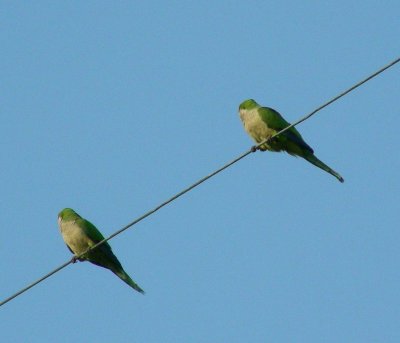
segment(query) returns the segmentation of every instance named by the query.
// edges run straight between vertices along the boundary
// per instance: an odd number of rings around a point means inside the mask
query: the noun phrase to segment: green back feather
[[[298,155],[303,155],[298,153],[298,148],[303,149],[309,152],[313,153],[313,149],[305,142],[300,134],[295,127],[291,127],[291,128],[280,135],[276,139],[280,144],[285,144],[289,145],[285,147],[290,154],[292,152]],[[271,108],[267,107],[261,107],[257,110],[262,120],[266,123],[268,127],[278,132],[290,125],[278,112]]]

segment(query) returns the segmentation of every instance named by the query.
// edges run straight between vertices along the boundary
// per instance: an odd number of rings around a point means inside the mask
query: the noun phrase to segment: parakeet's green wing
[[[279,131],[285,128],[290,125],[278,112],[271,108],[267,107],[261,107],[257,110],[262,120],[266,123],[269,128]],[[293,127],[281,134],[286,137],[290,140],[301,146],[303,148],[313,153],[313,149],[304,141],[300,133],[295,129],[297,128]]]
[[[96,248],[89,254],[88,259],[93,264],[110,269],[110,270],[130,286],[137,291],[144,294],[144,292],[130,277],[124,270],[121,264],[117,258],[112,251],[111,246],[107,243],[109,242],[105,242]],[[104,239],[104,237],[98,229],[91,223],[85,219],[81,218],[77,220],[77,225],[81,227],[85,232],[88,237],[96,244]]]
[[[77,225],[84,230],[85,234],[96,244],[104,239],[104,237],[101,233],[92,223],[87,220],[83,218],[79,218],[76,222]],[[108,244],[106,241],[104,244]]]
[[[94,250],[91,251],[87,257],[89,261],[93,263],[104,267],[105,263],[107,265],[106,261],[109,261],[118,266],[122,268],[119,261],[113,253],[111,247],[108,242],[104,242]],[[83,229],[88,238],[96,244],[103,240],[105,238],[102,234],[92,223],[87,220],[83,218],[76,219],[76,224]]]
[[[105,242],[88,253],[85,259],[89,260],[90,262],[102,267],[110,269],[114,272],[119,271],[123,271],[122,265],[112,251],[111,246],[107,243],[109,242]],[[79,218],[76,223],[79,227],[83,229],[88,238],[96,244],[103,240],[105,238],[98,229],[90,222],[83,218]]]

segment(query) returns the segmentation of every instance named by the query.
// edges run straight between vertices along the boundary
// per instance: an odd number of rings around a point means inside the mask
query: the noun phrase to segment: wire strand
[[[369,76],[338,95],[325,103],[310,113],[301,118],[257,145],[251,147],[250,149],[231,161],[227,163],[218,169],[204,177],[160,204],[109,236],[96,244],[83,253],[76,255],[71,259],[60,266],[34,282],[4,300],[0,303],[0,307],[33,287],[64,268],[92,250],[128,229],[159,210],[188,192],[231,166],[250,154],[256,151],[259,147],[293,127],[303,122],[321,110],[370,80],[400,61],[400,57],[388,64]]]
[[[301,118],[297,121],[288,126],[258,145],[256,146],[258,147],[264,144],[268,141],[281,134],[293,127],[303,122],[308,119],[316,113],[339,99],[370,80],[378,75],[387,69],[391,67],[400,61],[400,57],[399,57],[369,76],[348,89],[344,91],[338,95],[322,105],[310,113]]]

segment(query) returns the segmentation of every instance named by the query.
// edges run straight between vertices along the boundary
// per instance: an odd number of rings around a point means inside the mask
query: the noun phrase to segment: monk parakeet
[[[69,208],[65,208],[59,213],[58,218],[59,227],[64,241],[69,249],[72,253],[78,255],[85,252],[90,247],[103,240],[104,238],[100,231],[91,223],[82,217],[73,210]],[[130,277],[124,270],[121,264],[117,258],[113,253],[111,247],[107,242],[105,242],[100,245],[86,254],[79,258],[79,261],[88,261],[96,265],[109,269],[127,284],[140,293],[145,293]]]
[[[278,112],[271,108],[265,107],[261,107],[254,99],[248,99],[241,103],[239,107],[239,114],[247,133],[258,143],[260,143],[290,125]],[[291,155],[299,156],[336,177],[340,182],[344,182],[342,176],[321,161],[315,156],[312,148],[305,142],[300,134],[295,127],[291,128],[278,136],[266,144],[261,145],[259,149],[263,151],[267,150],[276,152],[285,151]]]

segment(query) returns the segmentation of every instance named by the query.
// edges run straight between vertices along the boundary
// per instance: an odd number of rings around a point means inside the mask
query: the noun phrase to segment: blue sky
[[[0,295],[5,298],[71,258],[57,227],[57,212],[69,206],[93,223],[107,236],[177,192],[247,150],[253,143],[244,131],[237,113],[239,103],[250,97],[281,112],[288,121],[294,121],[399,56],[399,3],[395,1],[273,2],[251,1],[240,4],[229,1],[199,2],[17,1],[0,3],[1,38],[0,129],[1,170],[0,267],[3,273]],[[8,342],[284,342],[400,342],[399,315],[399,183],[400,157],[396,150],[399,115],[400,68],[395,66],[298,127],[306,141],[313,147],[317,156],[344,176],[344,184],[298,157],[266,152],[253,154],[109,242],[125,269],[146,292],[145,297],[133,291],[110,272],[85,262],[72,265],[0,308],[1,338]]]

